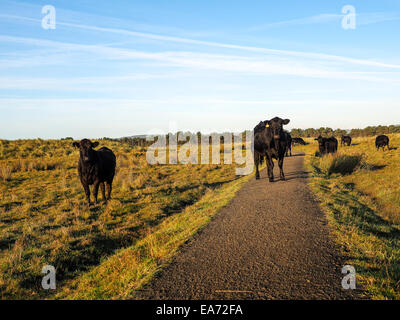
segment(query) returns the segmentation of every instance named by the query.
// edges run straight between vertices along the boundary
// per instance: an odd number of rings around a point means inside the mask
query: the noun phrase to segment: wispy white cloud
[[[89,45],[54,41],[31,38],[26,38],[7,36],[0,36],[0,41],[11,42],[27,45],[49,48],[70,54],[85,52],[92,61],[94,58],[101,59],[130,61],[134,60],[149,60],[163,63],[167,66],[188,68],[198,70],[217,70],[223,72],[234,72],[263,75],[288,75],[302,77],[336,79],[359,80],[399,83],[400,73],[396,72],[372,72],[368,70],[359,71],[355,67],[361,63],[370,67],[377,67],[390,68],[395,70],[400,69],[400,65],[392,65],[364,60],[356,60],[343,57],[337,57],[336,64],[331,64],[333,57],[319,54],[290,52],[286,55],[266,54],[255,56],[241,56],[229,54],[215,54],[179,51],[163,52],[147,52],[122,48],[117,48],[98,45]],[[13,63],[8,59],[2,62],[0,58],[0,67],[6,67],[10,65],[18,65],[18,59]],[[109,80],[100,78],[97,83]],[[55,59],[60,59],[57,52]],[[16,81],[17,86],[23,83]],[[55,62],[51,59],[47,59],[51,63]],[[23,66],[29,59],[21,64]],[[8,82],[10,87],[12,82]]]
[[[290,26],[304,25],[320,23],[324,23],[340,21],[343,16],[339,14],[320,14],[317,15],[306,17],[287,20],[275,22],[270,23],[256,26],[249,28],[248,31],[255,31],[281,27]]]
[[[197,46],[205,46],[252,52],[256,53],[283,56],[292,56],[310,59],[321,59],[331,61],[343,62],[348,63],[373,67],[379,67],[396,69],[400,69],[400,65],[391,64],[379,61],[353,58],[343,56],[320,53],[285,50],[231,44],[186,38],[171,36],[113,28],[109,28],[58,21],[56,25],[94,31],[105,33],[112,33],[127,36],[157,41],[171,42],[185,44],[189,44]],[[17,39],[14,37],[0,36],[0,40],[7,41],[16,41],[22,43],[28,43],[42,45],[55,46],[50,41],[44,40],[24,38]],[[294,21],[324,21],[332,19],[336,19],[338,15],[321,15],[308,18],[298,19]],[[58,43],[56,45],[64,48],[68,46],[71,48],[91,49],[95,46]],[[385,15],[377,15],[372,15],[365,19],[364,24],[375,21],[384,19]],[[280,23],[290,23],[289,21]],[[390,18],[394,19],[393,14]],[[26,17],[20,17],[22,20]]]
[[[275,28],[284,27],[293,27],[301,25],[320,24],[335,22],[338,23],[338,27],[340,27],[340,22],[344,15],[340,14],[327,14],[320,14],[307,17],[293,19],[282,21],[274,22],[257,26],[252,27],[247,30],[250,31],[255,31]],[[390,12],[374,12],[372,13],[356,13],[357,26],[373,24],[388,21],[399,20],[400,16],[398,13]]]
[[[62,22],[59,24],[71,27],[85,29],[102,32],[108,32],[154,40],[182,43],[189,44],[223,48],[249,51],[258,53],[269,54],[294,56],[315,59],[313,58],[337,61],[370,66],[392,68],[400,69],[400,65],[387,64],[387,63],[369,60],[352,58],[340,56],[320,53],[304,52],[256,47],[230,44],[199,40],[177,37],[147,33],[111,28],[107,28],[77,24],[67,23]]]

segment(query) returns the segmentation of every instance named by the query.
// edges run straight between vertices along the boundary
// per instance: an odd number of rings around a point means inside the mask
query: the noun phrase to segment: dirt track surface
[[[278,166],[275,165],[275,183],[269,183],[266,170],[262,170],[260,181],[253,178],[247,182],[228,206],[221,210],[211,222],[192,239],[181,248],[180,252],[165,269],[158,274],[151,284],[142,291],[135,299],[354,299],[359,297],[355,291],[342,289],[341,282],[342,278],[341,269],[345,264],[336,245],[329,234],[325,216],[306,184],[307,173],[303,166],[303,155],[298,154],[285,159],[284,168],[287,181],[279,181]]]

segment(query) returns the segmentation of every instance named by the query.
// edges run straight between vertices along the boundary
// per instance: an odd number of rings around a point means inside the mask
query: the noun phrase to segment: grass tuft
[[[360,168],[365,167],[365,163],[363,155],[359,154],[352,155],[340,154],[329,154],[324,156],[320,158],[316,156],[313,162],[313,166],[315,171],[326,176],[334,174],[346,175],[351,174],[355,171]]]
[[[11,178],[12,170],[13,172],[12,167],[6,164],[1,164],[0,167],[0,178],[4,181],[9,181]]]

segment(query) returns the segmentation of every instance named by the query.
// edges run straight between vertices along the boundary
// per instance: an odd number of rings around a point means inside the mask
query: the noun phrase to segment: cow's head
[[[85,162],[91,162],[94,160],[94,156],[95,154],[93,148],[97,147],[100,144],[97,142],[92,142],[88,139],[84,139],[79,142],[73,142],[72,145],[80,150],[80,155],[81,159]]]
[[[270,128],[273,135],[274,139],[279,139],[281,136],[283,132],[283,125],[285,125],[289,123],[291,121],[288,119],[282,119],[278,117],[275,117],[275,118],[265,121],[265,125]]]
[[[319,137],[314,139],[314,140],[318,141],[319,145],[323,145],[324,141],[324,138],[320,135]]]

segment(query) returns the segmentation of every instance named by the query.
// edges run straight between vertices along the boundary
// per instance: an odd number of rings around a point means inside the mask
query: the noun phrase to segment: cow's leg
[[[110,200],[111,198],[112,185],[112,181],[107,181],[107,200]]]
[[[259,168],[259,164],[260,154],[258,152],[254,152],[254,163],[256,168],[256,172],[255,176],[257,180],[260,179]]]
[[[279,157],[278,163],[280,171],[280,179],[282,180],[286,180],[284,175],[283,168],[284,157],[282,156],[283,157]]]
[[[97,205],[97,200],[98,192],[100,183],[101,182],[97,181],[94,183],[93,190],[94,204]]]
[[[90,198],[90,189],[88,184],[84,183],[82,183],[86,196],[87,202],[89,206],[91,205]]]
[[[107,200],[105,192],[105,186],[104,182],[101,182],[100,184],[100,188],[102,193],[102,197],[104,202],[107,203]]]
[[[272,182],[274,181],[274,177],[273,173],[274,163],[272,159],[273,158],[268,155],[266,155],[266,159],[268,170],[269,181]]]

